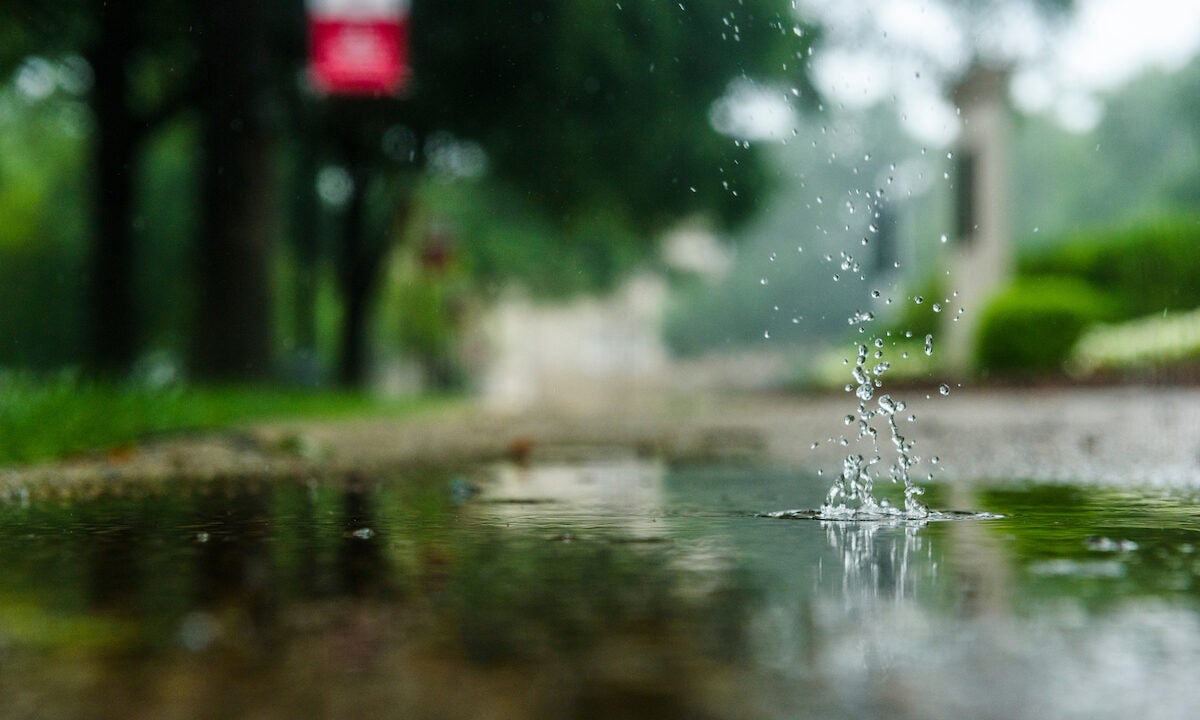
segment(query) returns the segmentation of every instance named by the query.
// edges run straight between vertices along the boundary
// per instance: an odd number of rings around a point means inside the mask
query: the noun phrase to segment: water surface
[[[271,484],[239,480],[171,486],[37,487],[7,493],[0,508],[0,718],[300,718],[349,717],[460,718],[1186,718],[1200,703],[1193,670],[1200,665],[1200,515],[1193,497],[1131,490],[1007,483],[968,492],[951,484],[933,485],[926,497],[931,507],[993,512],[1001,519],[942,523],[788,522],[757,517],[757,513],[820,503],[826,480],[769,467],[678,467],[620,454],[595,461]]]

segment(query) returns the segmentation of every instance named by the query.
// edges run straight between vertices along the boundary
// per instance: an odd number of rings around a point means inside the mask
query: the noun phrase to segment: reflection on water
[[[590,462],[379,478],[356,476],[301,483],[222,482],[164,487],[30,488],[5,495],[0,516],[0,718],[393,717],[420,718],[746,718],[1185,718],[1200,702],[1191,671],[1200,660],[1200,565],[1196,503],[1126,491],[1034,486],[983,491],[954,503],[1004,515],[1001,519],[940,523],[781,522],[754,516],[757,509],[793,505],[797,495],[820,496],[821,481],[776,471],[730,467],[677,469],[629,456]]]

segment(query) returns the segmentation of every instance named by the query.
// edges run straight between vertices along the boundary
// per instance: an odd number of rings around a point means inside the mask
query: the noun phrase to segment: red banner
[[[397,95],[405,89],[410,73],[408,58],[408,4],[402,0],[376,0],[364,2],[351,0],[319,0],[309,5],[310,76],[317,89],[324,94],[355,95]]]

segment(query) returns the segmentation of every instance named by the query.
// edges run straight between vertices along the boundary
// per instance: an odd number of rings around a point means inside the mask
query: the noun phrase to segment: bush
[[[976,365],[982,372],[1006,375],[1039,374],[1061,371],[1074,345],[1085,329],[1098,322],[1112,319],[1116,312],[1114,299],[1075,278],[1044,277],[1019,281],[992,299],[983,312],[976,347]]]
[[[1126,371],[1169,366],[1200,361],[1200,309],[1168,316],[1159,314],[1113,325],[1101,325],[1086,331],[1073,350],[1069,368],[1079,374],[1088,374],[1099,370]]]
[[[1189,310],[1200,306],[1200,219],[1179,217],[1149,222],[1121,230],[1083,233],[1070,238],[1053,249],[1021,258],[1019,262],[1019,275],[1025,277],[1050,275],[1077,278],[1110,295],[1116,302],[1117,319],[1131,319],[1170,310]]]

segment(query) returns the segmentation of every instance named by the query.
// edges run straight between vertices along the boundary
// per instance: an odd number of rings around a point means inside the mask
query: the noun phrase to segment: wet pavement
[[[574,405],[570,399],[521,413],[491,413],[467,403],[410,418],[288,422],[256,426],[200,437],[158,438],[137,448],[30,468],[0,470],[0,489],[39,480],[65,484],[123,479],[163,480],[251,475],[293,478],[353,470],[374,471],[397,467],[459,465],[504,458],[524,459],[587,456],[598,448],[621,448],[668,460],[726,460],[836,470],[847,450],[838,442],[848,431],[841,420],[856,407],[851,395],[842,393],[813,397],[762,393],[727,396],[707,394],[610,398],[603,404]],[[1076,389],[973,390],[954,387],[946,397],[931,387],[884,390],[909,404],[900,428],[924,458],[940,458],[939,474],[962,481],[1013,478],[1175,486],[1200,485],[1200,389],[1127,387]]]

